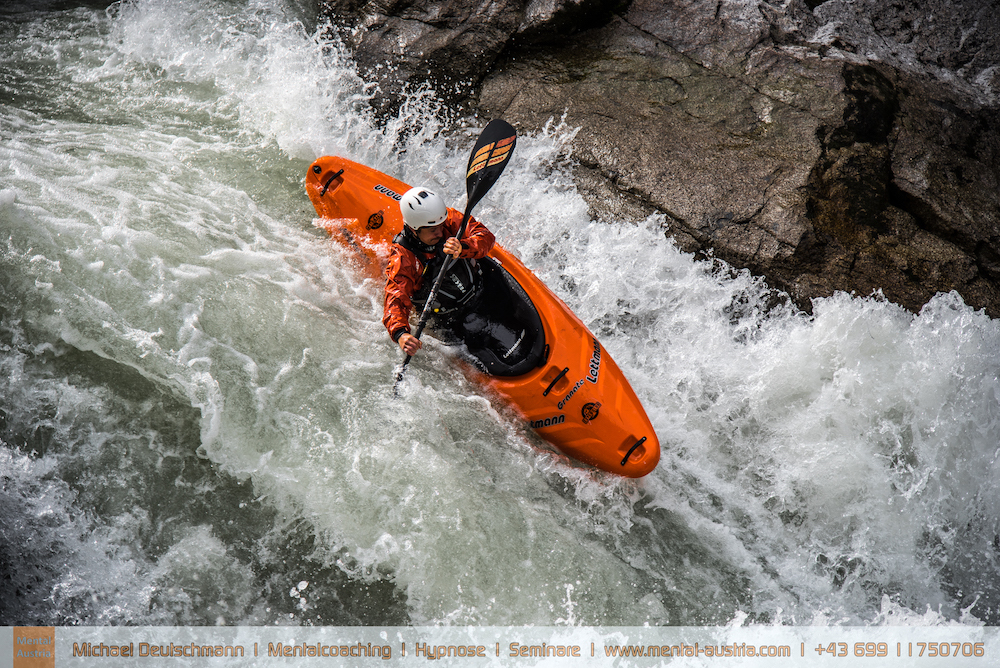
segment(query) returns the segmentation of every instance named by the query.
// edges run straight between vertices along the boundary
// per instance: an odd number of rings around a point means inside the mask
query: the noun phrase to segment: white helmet
[[[407,191],[400,200],[400,207],[406,226],[415,231],[421,228],[435,226],[446,221],[448,214],[447,208],[441,197],[431,190],[420,187],[416,187]]]

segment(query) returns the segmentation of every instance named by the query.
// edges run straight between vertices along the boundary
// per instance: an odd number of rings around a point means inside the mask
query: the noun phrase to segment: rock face
[[[399,104],[401,94],[418,89],[423,84],[430,84],[445,103],[458,103],[468,100],[503,52],[511,43],[526,44],[571,34],[607,23],[616,12],[627,8],[627,0],[446,0],[442,2],[431,0],[321,0],[321,12],[336,25],[340,37],[352,50],[361,73],[380,87],[375,103],[390,110]]]
[[[866,294],[879,289],[891,300],[916,311],[937,291],[957,290],[972,305],[1000,317],[1000,117],[993,87],[1000,84],[1000,7],[996,3],[899,0],[890,4],[862,1],[634,0],[628,7],[598,1],[459,0],[440,3],[350,6],[330,0],[329,9],[341,22],[363,72],[382,83],[384,104],[417,81],[463,82],[444,91],[445,100],[471,102],[487,116],[502,116],[525,131],[541,128],[552,117],[581,128],[574,141],[578,185],[599,217],[622,220],[662,211],[668,219],[667,231],[685,250],[704,251],[762,275],[808,310],[811,298],[842,290]],[[398,65],[380,70],[374,62]]]

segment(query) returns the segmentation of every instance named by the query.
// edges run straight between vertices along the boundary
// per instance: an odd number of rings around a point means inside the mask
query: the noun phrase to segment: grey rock
[[[578,187],[597,217],[613,221],[641,219],[653,211],[666,214],[666,231],[685,250],[705,252],[762,275],[808,310],[812,298],[843,290],[866,294],[876,291],[914,311],[939,291],[958,290],[969,304],[1000,317],[1000,133],[995,95],[999,6],[991,2],[841,1],[634,0],[622,14],[609,15],[615,5],[599,4],[588,22],[572,15],[583,3],[480,5],[462,2],[364,10],[368,23],[352,38],[360,64],[374,52],[387,63],[394,44],[424,45],[401,56],[388,89],[426,78],[466,77],[467,87],[452,92],[487,116],[502,116],[524,131],[538,130],[554,117],[580,128],[573,142]],[[466,53],[466,63],[445,65],[444,53]],[[504,8],[492,19],[478,12],[487,7]],[[414,11],[427,19],[412,27]]]
[[[395,110],[406,93],[428,84],[446,104],[456,104],[468,99],[505,50],[512,44],[530,44],[598,25],[609,20],[614,12],[628,5],[621,0],[450,0],[443,2],[420,0],[323,0],[321,13],[333,21],[342,40],[352,51],[362,74],[380,87],[375,102],[381,110]]]

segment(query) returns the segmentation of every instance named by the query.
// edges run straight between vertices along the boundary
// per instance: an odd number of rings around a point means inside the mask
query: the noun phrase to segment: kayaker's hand
[[[397,343],[403,352],[412,357],[422,346],[421,341],[414,336],[408,333],[402,333],[397,340]]]
[[[460,255],[463,249],[461,244],[457,238],[452,237],[446,240],[443,246],[443,253],[451,255],[457,259]]]

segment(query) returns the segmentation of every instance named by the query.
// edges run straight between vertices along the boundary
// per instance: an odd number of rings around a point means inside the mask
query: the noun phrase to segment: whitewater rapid
[[[430,90],[415,93],[396,118],[376,123],[367,106],[372,92],[307,2],[136,0],[104,8],[13,6],[0,11],[0,190],[0,562],[12,577],[0,582],[0,620],[5,624],[429,624],[433,625],[998,624],[1000,543],[997,452],[1000,441],[1000,326],[953,294],[938,295],[916,316],[875,295],[839,295],[816,301],[811,316],[783,304],[759,278],[678,251],[658,216],[639,223],[594,220],[572,182],[572,129],[554,119],[544,132],[519,137],[516,155],[475,214],[579,315],[625,372],[648,412],[664,451],[658,470],[638,482],[599,473],[562,457],[449,363],[449,353],[433,340],[412,364],[402,399],[392,399],[392,371],[401,356],[381,327],[381,284],[363,278],[346,253],[313,226],[314,212],[302,188],[305,169],[316,156],[339,153],[410,182],[432,185],[457,207],[463,202],[466,154],[487,119],[446,117]]]

